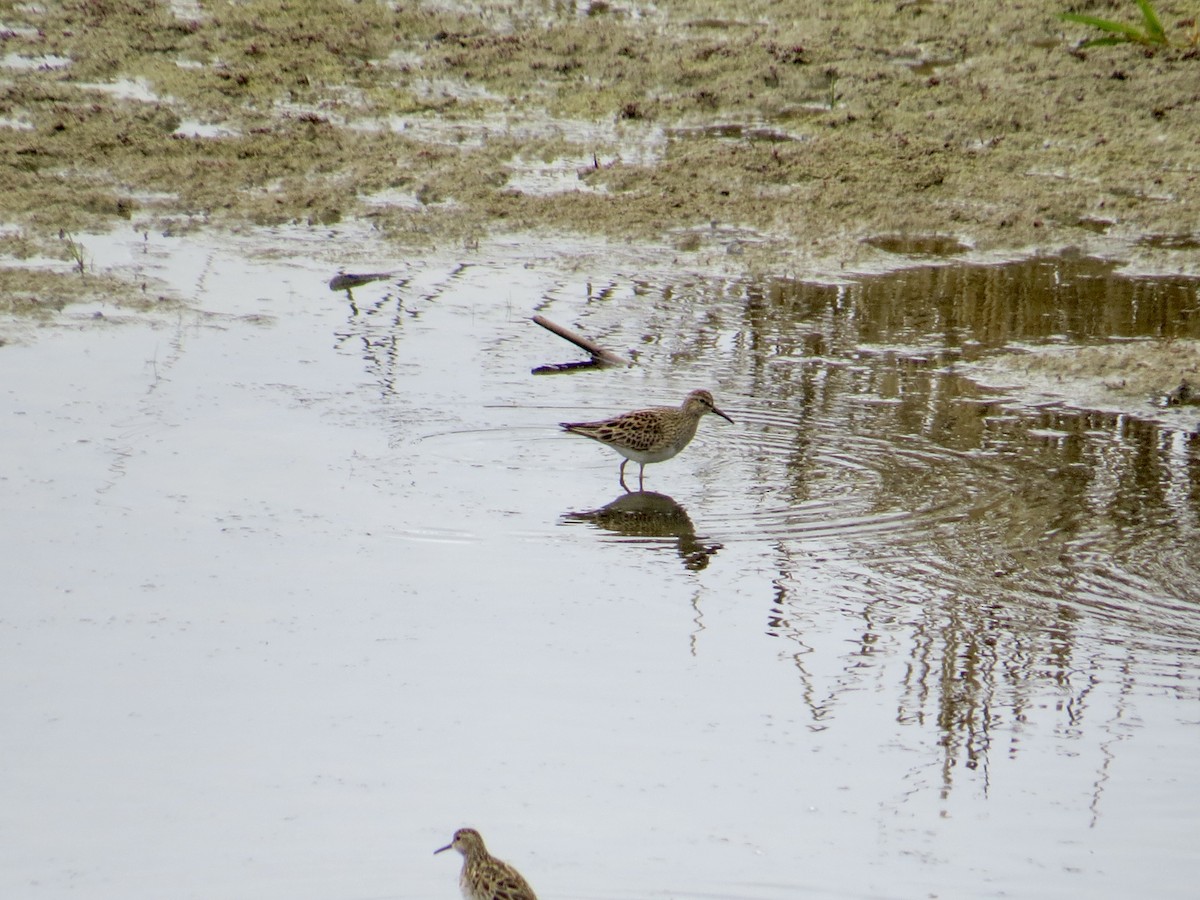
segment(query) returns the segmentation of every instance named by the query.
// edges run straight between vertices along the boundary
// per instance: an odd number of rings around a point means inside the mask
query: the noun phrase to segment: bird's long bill
[[[450,849],[453,847],[453,842],[439,849],[434,851],[434,855],[435,855]]]
[[[712,412],[728,421],[729,423],[734,424],[734,420],[724,412],[714,406],[712,408]]]

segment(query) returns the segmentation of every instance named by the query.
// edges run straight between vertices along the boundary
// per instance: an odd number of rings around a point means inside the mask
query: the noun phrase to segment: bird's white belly
[[[661,462],[676,456],[687,442],[682,443],[673,444],[663,448],[648,450],[640,450],[614,445],[614,449],[626,458],[642,465]]]

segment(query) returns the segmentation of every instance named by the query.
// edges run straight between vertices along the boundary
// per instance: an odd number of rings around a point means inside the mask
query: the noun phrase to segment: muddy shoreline
[[[125,218],[156,229],[198,222],[228,224],[326,223],[366,216],[392,241],[415,247],[512,230],[567,230],[627,240],[667,241],[685,253],[721,243],[720,228],[746,230],[756,264],[826,260],[857,264],[880,252],[861,243],[880,233],[951,235],[980,250],[1073,246],[1119,248],[1169,271],[1193,267],[1200,222],[1200,60],[1194,47],[1149,52],[1135,45],[1076,50],[1087,29],[1058,21],[1056,5],[856,2],[827,7],[713,2],[673,4],[670,12],[602,3],[583,10],[558,4],[520,4],[502,15],[485,5],[448,12],[433,6],[250,2],[231,7],[124,3],[9,6],[2,15],[7,63],[0,138],[9,221],[34,237],[112,227]],[[521,174],[556,163],[563,178],[546,189],[521,189]],[[1160,4],[1170,34],[1185,35],[1185,4]],[[1119,18],[1130,10],[1102,4],[1088,11]]]
[[[87,233],[126,228],[167,233],[214,227],[237,230],[285,224],[320,227],[357,220],[397,253],[478,248],[490,238],[514,237],[553,257],[558,235],[590,236],[599,244],[642,245],[662,264],[693,270],[807,278],[849,276],[929,261],[931,245],[985,260],[1064,250],[1107,257],[1145,274],[1200,274],[1200,52],[1186,45],[1152,52],[1136,45],[1079,49],[1088,29],[1059,21],[1056,5],[843,2],[834,6],[687,1],[664,9],[616,4],[523,3],[510,7],[323,2],[155,5],[112,0],[102,4],[8,5],[0,15],[5,51],[0,136],[5,213],[0,243],[6,309],[22,315],[92,296],[145,304],[147,286],[126,291],[119,280],[77,277]],[[1185,3],[1158,5],[1169,35],[1181,41],[1195,28]],[[1085,12],[1119,18],[1131,12],[1116,4],[1083,4]],[[83,259],[86,272],[104,271],[104,260]]]

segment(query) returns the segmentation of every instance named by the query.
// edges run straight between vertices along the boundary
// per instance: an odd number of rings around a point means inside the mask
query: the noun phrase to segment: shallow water
[[[1121,278],[1093,259],[1030,260],[1005,267],[931,266],[834,285],[710,277],[643,265],[632,255],[515,244],[409,260],[384,259],[369,234],[347,228],[254,235],[90,239],[89,252],[175,285],[190,307],[151,313],[74,307],[49,324],[9,321],[0,350],[10,583],[0,614],[5,809],[0,874],[5,897],[455,897],[457,860],[429,855],[460,825],[472,824],[548,898],[661,897],[1190,896],[1196,863],[1200,603],[1196,435],[1177,420],[1044,406],[977,387],[961,364],[1016,344],[1197,335],[1195,281]],[[709,417],[683,455],[648,469],[644,495],[620,490],[615,453],[557,431],[556,422],[678,400],[696,386],[710,387],[736,424]],[[528,320],[538,312],[637,360],[635,368],[530,374],[576,351]],[[340,266],[395,276],[344,292],[326,287]]]

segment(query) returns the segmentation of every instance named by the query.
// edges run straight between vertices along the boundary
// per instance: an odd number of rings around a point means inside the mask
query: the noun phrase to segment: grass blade
[[[1079,46],[1085,48],[1100,46],[1111,46],[1130,43],[1130,39],[1125,37],[1110,36],[1110,37],[1097,38],[1083,41]]]
[[[1169,42],[1158,23],[1158,33],[1149,33],[1131,25],[1084,14],[1072,13],[1061,13],[1058,17],[1062,20],[1088,25],[1119,36],[1116,40],[1110,41],[1106,40],[1105,43],[1135,42],[1145,45],[1169,46]],[[1089,41],[1081,46],[1097,45],[1095,41]],[[1144,2],[1148,4],[1148,0],[1138,0],[1139,3]]]
[[[1142,13],[1146,35],[1155,43],[1168,44],[1165,32],[1150,0],[1136,0]]]
[[[1133,26],[1084,14],[1072,13],[1062,13],[1058,17],[1063,20],[1091,26],[1110,32],[1127,35],[1128,39],[1136,40],[1145,38],[1140,30]]]

